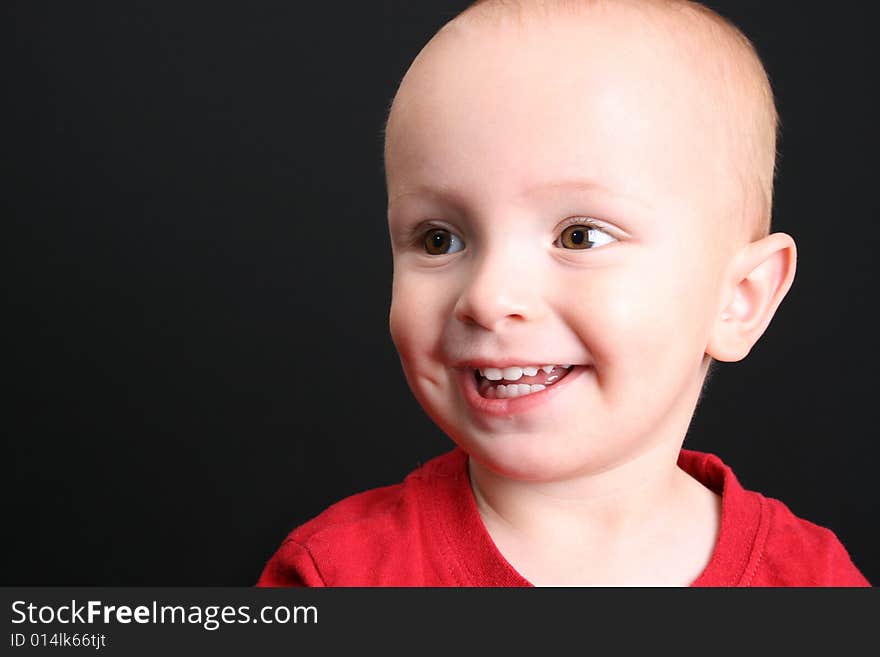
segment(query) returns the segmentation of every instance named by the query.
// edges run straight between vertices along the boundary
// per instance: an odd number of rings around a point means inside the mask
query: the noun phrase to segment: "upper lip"
[[[552,365],[575,364],[570,361],[558,360],[542,360],[540,361],[529,358],[520,360],[510,359],[503,360],[495,359],[474,359],[462,362],[456,367],[476,369],[494,368],[501,369],[518,366],[531,366],[540,367],[546,365]]]

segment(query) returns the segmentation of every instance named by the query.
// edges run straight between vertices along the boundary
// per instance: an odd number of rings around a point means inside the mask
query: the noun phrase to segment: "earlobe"
[[[774,233],[764,238],[748,244],[735,257],[724,292],[725,301],[715,322],[706,353],[716,360],[730,362],[744,359],[766,329],[793,281],[796,267],[796,247],[792,237],[783,233]]]

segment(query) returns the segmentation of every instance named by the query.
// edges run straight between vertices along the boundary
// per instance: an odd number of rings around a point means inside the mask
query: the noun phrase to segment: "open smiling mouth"
[[[480,397],[490,399],[509,399],[540,392],[557,383],[568,375],[573,365],[544,365],[542,366],[514,366],[502,368],[480,368],[473,371]]]

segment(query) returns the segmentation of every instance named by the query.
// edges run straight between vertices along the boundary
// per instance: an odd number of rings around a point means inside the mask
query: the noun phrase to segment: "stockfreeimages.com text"
[[[87,624],[102,623],[106,625],[115,623],[124,624],[136,623],[143,624],[197,624],[212,632],[225,624],[261,623],[266,624],[318,624],[318,609],[314,606],[263,606],[253,614],[250,606],[190,605],[161,605],[155,600],[149,605],[109,605],[99,600],[90,600],[83,603],[71,600],[70,604],[56,605],[37,605],[21,600],[12,603],[13,624],[29,623],[34,624]]]

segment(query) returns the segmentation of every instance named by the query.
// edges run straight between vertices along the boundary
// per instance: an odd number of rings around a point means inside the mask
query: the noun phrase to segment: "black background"
[[[399,481],[413,467],[452,446],[410,396],[388,333],[391,257],[386,228],[381,130],[388,104],[407,65],[435,30],[469,3],[462,1],[307,3],[287,2],[28,2],[3,2],[5,59],[3,173],[5,317],[3,498],[5,555],[0,583],[10,585],[249,585],[289,530],[347,494]],[[685,446],[718,453],[745,485],[786,502],[796,514],[835,530],[870,581],[880,581],[876,488],[876,290],[878,109],[874,97],[878,62],[873,3],[731,1],[707,3],[735,21],[757,45],[773,81],[783,123],[774,228],[793,234],[800,250],[797,280],[763,339],[743,363],[720,365],[695,418]]]

